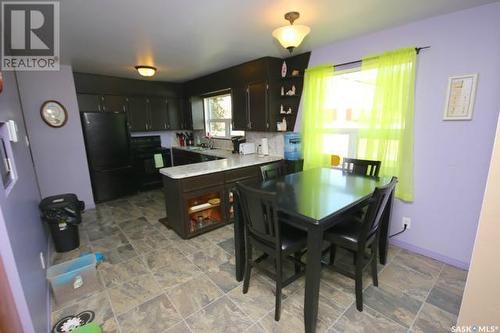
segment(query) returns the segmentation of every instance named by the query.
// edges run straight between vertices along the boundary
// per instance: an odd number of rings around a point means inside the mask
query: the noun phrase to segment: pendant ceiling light
[[[281,27],[274,30],[272,34],[280,43],[284,48],[288,49],[291,54],[293,49],[299,46],[305,37],[309,34],[310,30],[309,26],[301,25],[293,25],[294,21],[298,19],[300,15],[299,12],[289,12],[285,14],[284,18],[290,22],[290,25]]]
[[[156,74],[156,68],[151,66],[146,66],[140,65],[142,66],[135,66],[135,68],[139,73],[141,76],[150,77]]]

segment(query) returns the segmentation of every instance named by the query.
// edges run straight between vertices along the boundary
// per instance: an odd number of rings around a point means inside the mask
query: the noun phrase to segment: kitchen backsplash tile
[[[214,148],[228,150],[232,150],[233,148],[232,141],[227,139],[214,139]],[[203,138],[205,134],[203,130],[195,130],[197,131],[193,131],[195,144],[198,142],[198,137],[201,142],[203,142]]]
[[[284,133],[279,133],[257,132],[249,132],[247,131],[245,135],[247,142],[253,142],[257,145],[260,144],[261,138],[267,138],[269,147],[269,155],[284,156]]]
[[[269,154],[277,156],[284,156],[284,133],[253,132],[245,131],[246,142],[252,142],[259,145],[262,138],[267,138],[269,146]],[[214,139],[214,147],[220,149],[232,150],[233,148],[231,140],[223,139]],[[195,142],[197,142],[197,136],[201,139],[204,135],[204,131],[194,131]]]

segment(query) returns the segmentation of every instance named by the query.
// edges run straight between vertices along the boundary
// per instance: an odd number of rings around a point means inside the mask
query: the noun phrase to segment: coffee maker
[[[232,153],[239,153],[240,144],[246,142],[246,139],[242,136],[235,136],[231,138],[231,140],[233,144],[233,149]]]

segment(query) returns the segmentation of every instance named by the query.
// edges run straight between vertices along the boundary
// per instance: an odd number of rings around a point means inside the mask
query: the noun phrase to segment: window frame
[[[229,88],[229,90],[223,90],[215,92],[201,96],[203,100],[204,120],[205,129],[205,133],[210,133],[210,136],[216,139],[221,139],[230,140],[234,136],[240,134],[231,134],[235,131],[232,128],[232,115],[233,99],[232,92]],[[208,103],[208,99],[216,97],[221,97],[224,96],[230,96],[231,111],[230,109],[231,118],[210,118],[210,112],[207,108]],[[225,123],[225,136],[215,135],[210,131],[210,125],[213,123]]]
[[[338,128],[332,127],[334,128],[323,128],[323,134],[327,135],[328,134],[333,135],[337,134],[342,135],[348,135],[348,141],[349,143],[347,149],[347,156],[341,156],[342,158],[346,157],[347,158],[357,158],[358,138],[359,128]],[[362,70],[361,66],[352,67],[337,71],[335,71],[332,77],[361,71]]]

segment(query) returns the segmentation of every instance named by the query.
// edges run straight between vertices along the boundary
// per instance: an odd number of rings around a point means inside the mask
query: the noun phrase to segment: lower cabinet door
[[[126,167],[104,170],[91,170],[91,177],[94,199],[97,203],[111,200],[128,195],[138,192],[137,191],[138,186],[136,182],[135,169],[131,166],[124,166]]]

